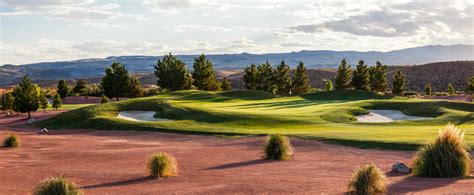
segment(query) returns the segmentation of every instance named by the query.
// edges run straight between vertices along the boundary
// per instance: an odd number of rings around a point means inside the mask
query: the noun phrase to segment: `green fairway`
[[[360,147],[389,149],[412,150],[434,137],[440,128],[450,122],[457,125],[466,130],[465,138],[470,145],[474,147],[474,104],[470,103],[402,98],[392,98],[361,91],[338,91],[319,93],[288,97],[275,97],[269,93],[258,91],[209,92],[198,91],[180,91],[158,96],[134,99],[94,106],[86,107],[61,114],[53,118],[40,123],[40,127],[59,128],[80,128],[110,130],[143,130],[185,133],[228,135],[253,135],[278,133],[310,139],[316,139]],[[364,113],[373,108],[378,109],[391,109],[400,110],[408,115],[436,117],[432,120],[420,121],[402,121],[387,123],[364,123],[356,122],[353,113]],[[134,122],[115,118],[117,113],[123,110],[150,110],[158,112],[155,117],[173,119],[176,121],[156,122]]]
[[[81,108],[93,105],[96,105],[94,104],[64,104],[59,108],[57,109],[59,110],[72,110]],[[45,110],[57,110],[54,108],[53,108],[50,104],[49,107]],[[43,109],[37,109],[40,111]]]

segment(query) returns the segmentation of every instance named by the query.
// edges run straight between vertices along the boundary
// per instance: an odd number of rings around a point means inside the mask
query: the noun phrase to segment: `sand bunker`
[[[170,119],[156,118],[154,116],[156,112],[152,111],[120,111],[117,117],[118,118],[131,121],[146,122],[169,121],[171,121]]]
[[[434,119],[431,117],[427,117],[409,116],[404,114],[400,111],[396,110],[368,110],[369,114],[360,115],[356,116],[358,122],[379,122],[383,123],[384,122],[389,122],[405,120],[425,120]]]

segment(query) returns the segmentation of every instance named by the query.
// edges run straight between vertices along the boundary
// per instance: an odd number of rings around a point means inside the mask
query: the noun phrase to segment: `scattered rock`
[[[397,173],[409,173],[411,172],[411,168],[408,167],[405,163],[401,162],[395,162],[392,166],[392,167],[391,171]]]
[[[42,134],[47,134],[48,132],[49,131],[45,128],[42,129],[42,130],[37,133]]]
[[[33,118],[29,118],[31,119],[28,119],[27,123],[30,125],[31,125],[37,121]]]

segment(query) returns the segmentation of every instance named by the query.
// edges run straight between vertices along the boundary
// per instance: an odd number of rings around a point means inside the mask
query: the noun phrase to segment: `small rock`
[[[391,171],[397,173],[410,173],[411,171],[411,170],[405,163],[401,162],[395,162],[392,166],[392,167]]]
[[[49,131],[45,128],[44,128],[39,132],[37,133],[42,134],[47,134],[48,132]]]
[[[28,119],[27,123],[30,125],[31,125],[37,121],[33,118],[29,118],[31,119]]]

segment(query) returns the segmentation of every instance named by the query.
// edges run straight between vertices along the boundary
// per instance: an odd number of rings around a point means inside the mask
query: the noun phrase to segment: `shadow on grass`
[[[321,137],[309,136],[303,136],[299,135],[297,136],[293,136],[291,137],[296,137],[301,139],[316,140],[326,143],[331,144],[341,145],[359,148],[364,149],[373,149],[386,150],[407,151],[414,151],[418,149],[421,145],[421,144],[402,143],[384,142],[377,141],[361,140],[354,140],[338,139]]]
[[[146,181],[149,181],[154,180],[152,177],[148,176],[146,177],[141,177],[125,180],[118,181],[106,183],[91,185],[84,186],[81,188],[86,189],[93,189],[97,188],[110,187],[121,186],[130,185]]]
[[[233,163],[226,164],[213,167],[211,167],[203,170],[214,170],[229,169],[242,167],[263,164],[274,162],[275,161],[261,159],[257,159],[255,160],[245,161]]]
[[[391,184],[388,188],[388,192],[398,194],[414,193],[425,190],[444,187],[456,182],[457,181],[461,179],[455,179],[433,178],[427,178],[411,176],[409,176],[395,183]],[[391,176],[387,176],[390,178]],[[393,176],[394,178],[396,175]]]

